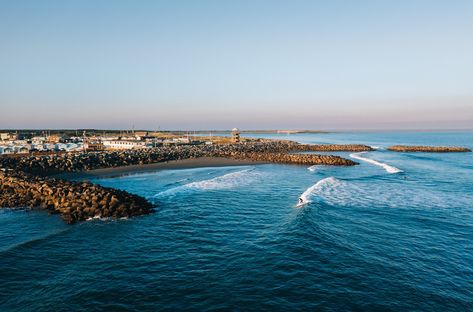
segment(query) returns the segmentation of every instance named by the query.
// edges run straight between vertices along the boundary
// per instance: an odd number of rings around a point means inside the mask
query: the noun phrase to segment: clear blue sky
[[[301,128],[308,129],[366,129],[473,128],[473,0],[319,1],[266,1],[262,0],[236,1],[142,1],[68,0],[46,1],[0,0],[0,128],[130,128],[203,129],[226,129],[236,127],[247,129]]]

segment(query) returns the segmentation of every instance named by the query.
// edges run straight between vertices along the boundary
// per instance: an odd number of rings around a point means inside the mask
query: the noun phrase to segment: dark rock
[[[153,205],[144,198],[127,192],[103,187],[89,183],[77,183],[44,177],[33,176],[28,174],[8,170],[6,171],[0,171],[0,207],[27,207],[32,208],[39,207],[52,213],[58,213],[68,223],[73,223],[95,217],[108,218],[106,217],[116,218],[131,217],[139,215],[151,213],[153,210]],[[99,199],[99,196],[103,198],[100,202],[92,201],[93,198]],[[67,188],[68,196],[65,198],[63,190]],[[116,206],[120,208],[115,210],[110,208]]]

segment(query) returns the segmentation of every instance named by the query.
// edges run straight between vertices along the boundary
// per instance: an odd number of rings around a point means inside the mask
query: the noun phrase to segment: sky
[[[0,128],[23,128],[174,129],[311,129],[316,130],[473,129],[473,0],[316,1],[286,0],[145,1],[67,0],[50,1],[0,0]]]

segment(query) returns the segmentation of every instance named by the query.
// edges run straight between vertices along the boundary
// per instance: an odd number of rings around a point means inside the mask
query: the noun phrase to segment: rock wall
[[[471,152],[471,149],[466,148],[462,147],[448,146],[414,146],[400,145],[396,145],[388,148],[388,150],[398,152],[435,152],[439,153],[444,152]]]
[[[272,153],[246,152],[220,152],[215,154],[215,156],[222,157],[245,160],[250,160],[277,163],[296,164],[309,166],[314,165],[348,166],[359,164],[354,161],[337,156],[329,155],[305,154]]]
[[[301,151],[312,151],[335,152],[354,152],[371,151],[375,150],[371,147],[366,145],[356,144],[331,144],[315,145],[303,144],[305,145],[300,144],[295,147],[296,150]]]
[[[95,217],[119,219],[119,218],[130,217],[151,213],[153,210],[153,205],[143,198],[123,191],[104,187],[85,182],[81,183],[34,176],[11,170],[2,170],[0,173],[0,207],[22,208],[38,208],[46,210],[51,213],[58,214],[68,223],[73,223]]]
[[[228,157],[251,160],[262,160],[279,163],[338,165],[355,165],[355,162],[347,160],[342,161],[341,157],[328,155],[312,155],[308,157],[302,154],[292,155],[285,154],[295,151],[333,150],[340,151],[355,151],[366,150],[367,146],[355,145],[323,145],[315,146],[298,144],[290,141],[271,141],[269,142],[216,145],[181,146],[161,147],[146,149],[118,151],[107,151],[36,156],[14,157],[0,157],[0,167],[19,170],[40,175],[48,175],[63,172],[76,172],[104,168],[132,165],[147,164],[173,160],[202,157]]]

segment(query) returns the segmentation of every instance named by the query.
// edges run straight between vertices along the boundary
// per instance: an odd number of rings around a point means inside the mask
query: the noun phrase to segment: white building
[[[55,149],[55,148],[54,144],[46,143],[48,144],[43,144],[43,149],[41,150],[46,151],[54,151]]]
[[[29,153],[29,149],[30,150],[28,146],[14,146],[14,148],[13,148],[15,153],[24,154],[25,154]]]
[[[43,136],[36,136],[31,139],[32,144],[44,144],[47,140],[47,138]]]
[[[2,153],[5,154],[13,154],[14,152],[13,148],[11,147],[8,147],[4,148]]]
[[[31,150],[36,151],[43,151],[44,149],[43,144],[32,144],[31,146]]]
[[[57,151],[66,151],[66,149],[67,145],[63,143],[58,143],[54,144],[54,150]]]
[[[146,146],[146,142],[141,141],[123,140],[109,140],[105,141],[102,141],[104,147],[110,149],[138,149],[145,148]]]

